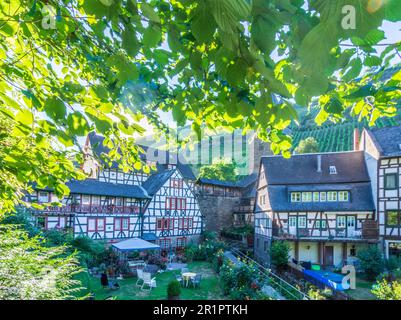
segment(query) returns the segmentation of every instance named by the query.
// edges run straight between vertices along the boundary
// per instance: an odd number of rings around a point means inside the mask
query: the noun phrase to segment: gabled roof
[[[257,175],[254,173],[251,174],[246,176],[237,181],[225,181],[216,179],[200,178],[197,181],[204,184],[214,185],[218,186],[236,188],[244,188],[255,182],[257,179]]]
[[[293,186],[289,187],[284,185],[274,185],[268,186],[268,193],[271,210],[280,212],[299,211],[370,211],[375,211],[375,206],[373,200],[370,183],[368,182],[359,183],[337,184],[334,189],[332,185],[301,185],[294,187]],[[333,202],[291,202],[289,198],[290,192],[295,191],[325,191],[336,190],[340,191],[345,190],[350,190],[350,199],[346,202],[337,201]]]
[[[172,170],[167,170],[151,175],[147,180],[142,183],[142,187],[146,190],[149,195],[153,196],[167,181],[172,175],[173,174],[175,170],[174,169]]]
[[[147,146],[139,145],[138,143],[138,147],[142,148],[145,152],[140,154],[140,158],[146,162],[147,158],[147,153],[154,154],[160,153],[164,155],[162,161],[156,163],[156,167],[158,172],[168,169],[168,164],[175,164],[182,175],[184,179],[195,180],[195,176],[190,166],[186,163],[182,161],[181,157],[177,157],[177,155],[168,151],[161,150]],[[93,151],[99,159],[102,153],[108,154],[109,150],[106,146],[103,145],[104,137],[95,133],[96,132],[92,132],[88,134],[88,138],[91,145]],[[114,162],[112,165],[112,168],[117,168],[118,164]],[[153,161],[153,159],[148,159],[149,160]]]
[[[327,153],[294,155],[288,159],[278,156],[272,156],[262,157],[261,162],[264,169],[267,182],[268,185],[313,184],[351,183],[364,182],[370,182],[370,180],[364,159],[364,155],[363,151],[353,151],[351,152]],[[330,166],[335,166],[338,174],[330,174],[329,169]],[[321,172],[318,172],[318,160],[319,156],[321,160]]]
[[[388,157],[397,156],[401,156],[401,126],[395,126],[393,127],[387,127],[379,129],[374,129],[368,131],[380,153],[381,156]]]
[[[149,195],[143,187],[136,185],[118,184],[100,181],[96,179],[87,179],[85,180],[73,180],[66,183],[70,190],[71,194],[82,194],[104,196],[126,197],[130,198],[145,199],[150,199]],[[52,191],[52,188],[39,189],[34,183],[33,187],[38,190]]]

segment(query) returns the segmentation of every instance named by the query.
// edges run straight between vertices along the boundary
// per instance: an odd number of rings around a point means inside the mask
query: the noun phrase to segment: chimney
[[[319,173],[323,172],[322,171],[321,165],[322,167],[321,158],[321,154],[318,154],[317,157],[317,172]]]
[[[357,128],[355,128],[353,134],[353,149],[354,151],[358,151],[359,150],[360,138],[359,129]]]

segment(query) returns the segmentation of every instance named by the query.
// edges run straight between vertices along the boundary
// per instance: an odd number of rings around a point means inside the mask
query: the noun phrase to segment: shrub
[[[284,241],[274,241],[271,246],[270,252],[271,262],[271,263],[279,269],[282,269],[286,267],[288,262],[290,249],[288,242]]]
[[[380,282],[377,282],[377,283],[371,291],[379,300],[401,300],[401,282],[397,281],[395,281],[390,283],[385,280],[385,279]]]
[[[50,229],[52,230],[47,230],[43,232],[44,238],[45,236],[47,246],[58,246],[68,244],[72,241],[72,237],[71,234],[64,231],[55,229]]]
[[[394,256],[392,256],[388,259],[386,260],[385,265],[386,265],[386,269],[390,272],[394,271],[400,268],[401,266],[401,262],[399,258]]]
[[[180,295],[181,291],[180,283],[176,280],[172,280],[168,285],[167,289],[167,293],[168,297],[176,297]]]
[[[110,249],[106,249],[104,243],[96,241],[88,237],[82,236],[76,238],[71,241],[71,246],[79,251],[79,257],[82,262],[86,264],[89,268],[97,266],[103,262],[111,263],[115,259],[114,254]]]
[[[358,257],[360,261],[360,265],[366,275],[368,279],[374,279],[383,271],[384,267],[384,263],[381,252],[377,246],[370,246],[365,249],[359,251]]]

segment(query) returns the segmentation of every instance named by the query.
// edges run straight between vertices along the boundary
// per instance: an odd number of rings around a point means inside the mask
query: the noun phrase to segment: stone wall
[[[241,197],[228,197],[209,195],[198,195],[198,204],[203,216],[203,224],[204,230],[209,231],[221,231],[223,228],[232,226],[233,222],[233,215],[234,207],[239,205]]]

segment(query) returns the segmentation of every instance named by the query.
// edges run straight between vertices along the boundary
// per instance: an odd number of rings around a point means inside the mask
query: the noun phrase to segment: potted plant
[[[181,292],[181,288],[180,284],[177,280],[173,280],[168,284],[167,291],[168,300],[179,300],[179,296]]]

